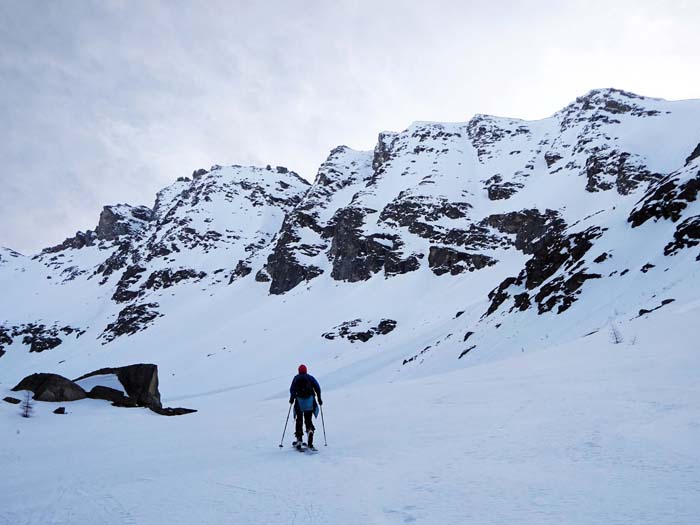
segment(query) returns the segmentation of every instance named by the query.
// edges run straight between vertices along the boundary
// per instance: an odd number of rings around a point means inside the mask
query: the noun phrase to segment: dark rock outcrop
[[[593,245],[593,240],[600,238],[605,230],[598,227],[592,227],[583,231],[566,236],[553,236],[548,238],[548,242],[542,243],[538,249],[533,253],[533,257],[525,263],[525,284],[527,289],[531,290],[541,284],[555,273],[561,267],[569,269],[584,256]]]
[[[45,325],[28,325],[23,331],[18,333],[18,335],[25,334],[22,341],[26,345],[30,347],[30,352],[40,352],[52,349],[58,346],[62,343],[61,339],[55,335],[55,331],[46,331]]]
[[[476,345],[473,345],[465,349],[459,354],[458,359],[461,359],[471,351],[476,348]]]
[[[4,348],[12,344],[13,340],[11,336],[11,331],[8,327],[0,326],[0,357],[5,354]]]
[[[551,311],[558,303],[560,306],[557,313],[561,313],[570,307],[580,294],[580,289],[586,280],[600,278],[601,274],[589,273],[583,266],[583,258],[593,245],[593,241],[601,237],[606,229],[591,227],[583,231],[568,235],[555,233],[547,235],[538,245],[533,254],[517,277],[508,277],[496,288],[489,293],[490,305],[484,316],[488,316],[495,312],[511,295],[513,287],[519,292],[514,297],[513,309],[524,311],[531,307],[533,300],[537,305],[539,314]],[[541,286],[540,290],[532,298],[528,292]],[[546,283],[544,283],[559,271],[563,273]]]
[[[556,236],[561,234],[566,227],[566,223],[556,211],[548,209],[541,213],[538,209],[523,209],[523,210],[501,214],[494,214],[485,218],[482,223],[506,234],[515,235],[515,248],[527,254],[532,254],[547,240],[547,236]]]
[[[377,334],[381,335],[385,335],[389,333],[395,329],[397,325],[397,321],[390,319],[383,319],[374,329]]]
[[[357,341],[366,342],[377,335],[385,335],[393,331],[397,325],[397,321],[390,319],[382,319],[378,324],[367,329],[358,328],[362,323],[362,319],[356,319],[351,321],[347,321],[335,327],[332,331],[321,334],[325,339],[332,340],[339,338],[343,338],[353,342]]]
[[[63,407],[59,407],[54,410],[53,413],[59,415],[65,415],[66,413],[66,408],[62,406]]]
[[[687,166],[694,160],[700,157],[700,143],[698,143],[698,144],[688,157],[685,160],[685,166]]]
[[[418,259],[414,254],[403,258],[400,249],[403,244],[396,235],[376,234],[366,236],[362,231],[365,214],[374,210],[366,210],[350,207],[346,207],[338,211],[334,216],[331,222],[331,233],[332,239],[329,256],[333,266],[331,277],[336,280],[355,282],[366,280],[375,274],[383,270],[387,276],[406,273],[417,270],[420,265]]]
[[[523,188],[525,184],[514,182],[503,182],[501,175],[494,175],[494,176],[485,181],[485,187],[489,199],[493,201],[498,200],[506,200]]]
[[[651,187],[629,215],[628,220],[633,228],[640,226],[650,219],[665,219],[676,223],[680,218],[682,213],[687,207],[689,203],[697,200],[700,189],[700,169],[695,173],[686,169],[667,176]]]
[[[87,394],[80,386],[66,378],[56,374],[44,373],[36,373],[26,377],[17,385],[11,390],[16,391],[28,390],[34,392],[34,400],[55,402],[66,401],[73,401],[85,398]]]
[[[587,180],[586,190],[590,192],[605,191],[615,187],[620,195],[628,195],[642,184],[658,180],[662,176],[649,171],[640,161],[636,161],[629,153],[599,148],[594,148],[587,159],[585,169]]]
[[[340,210],[336,213],[332,221],[334,223],[330,253],[330,257],[333,262],[332,279],[353,282],[365,280],[382,269],[384,262],[384,255],[389,251],[387,247],[365,237],[361,230],[366,212],[360,209],[347,207]]]
[[[96,237],[101,240],[114,240],[122,236],[127,236],[138,232],[143,228],[145,224],[153,220],[153,210],[144,206],[138,206],[134,207],[126,205],[120,205],[118,206],[105,206],[100,215],[98,224],[95,230]]]
[[[282,294],[292,289],[303,282],[307,282],[324,273],[319,267],[312,265],[304,265],[298,262],[293,251],[283,244],[282,238],[278,243],[278,247],[268,258],[264,274],[260,273],[256,274],[256,280],[260,282],[270,281],[270,293],[274,295]]]
[[[476,148],[479,161],[484,163],[493,158],[496,153],[496,149],[499,142],[509,137],[521,135],[528,135],[531,133],[527,126],[521,121],[514,120],[508,121],[487,115],[477,114],[469,122],[467,128],[467,133],[472,145]]]
[[[522,282],[516,277],[508,277],[501,282],[499,286],[489,292],[488,297],[490,301],[490,304],[484,316],[488,316],[495,312],[511,295],[506,291],[512,286],[517,285],[522,285]]]
[[[665,306],[674,302],[676,300],[671,298],[672,299],[666,299],[662,301],[660,305],[655,307],[651,309],[640,309],[638,313],[638,317],[651,313]]]
[[[135,249],[132,243],[128,238],[120,242],[115,250],[111,253],[109,257],[98,266],[93,275],[103,275],[100,284],[105,284],[113,273],[117,272],[126,267],[133,256]]]
[[[131,304],[127,306],[119,312],[117,320],[111,323],[109,323],[101,335],[104,344],[111,342],[116,338],[123,335],[131,335],[147,328],[155,319],[161,315],[158,311],[159,303],[147,303],[145,304]]]
[[[580,289],[585,281],[589,279],[598,279],[603,277],[599,274],[588,273],[582,270],[575,273],[569,277],[559,276],[542,286],[540,290],[535,296],[535,300],[538,305],[538,313],[541,314],[550,311],[555,305],[560,304],[557,313],[561,313],[565,311],[576,301],[577,297],[580,293]]]
[[[62,243],[42,250],[41,254],[49,254],[56,253],[71,249],[79,250],[85,247],[94,245],[97,240],[95,232],[88,230],[84,232],[76,232],[75,236],[70,238],[65,239]]]
[[[108,242],[139,235],[142,233],[148,223],[153,220],[153,210],[144,206],[132,206],[124,204],[112,206],[104,206],[99,218],[98,224],[94,231],[77,232],[74,237],[68,238],[58,245],[42,250],[41,255],[57,253],[73,249],[78,250],[89,246],[93,246],[104,241]]]
[[[402,365],[405,365],[412,362],[416,361],[423,355],[430,351],[433,347],[432,346],[428,346],[424,348],[419,352],[410,357],[403,360]]]
[[[664,251],[664,255],[675,255],[679,250],[696,246],[700,243],[700,216],[693,216],[679,223],[674,234],[674,240],[665,246]]]
[[[651,263],[647,263],[643,265],[640,270],[642,273],[646,273],[650,270],[656,267],[657,266]]]
[[[0,326],[0,357],[5,353],[4,347],[11,345],[14,339],[20,337],[23,344],[29,347],[29,351],[38,353],[55,348],[62,344],[63,339],[61,338],[75,334],[76,339],[86,332],[78,328],[67,325],[62,327],[56,324],[50,326],[40,323],[29,323],[10,327]]]
[[[380,213],[379,221],[394,224],[411,229],[418,222],[435,222],[443,218],[460,219],[467,217],[468,213],[472,206],[466,202],[451,202],[444,198],[439,198],[413,195],[409,192],[401,192],[398,197],[389,203]],[[419,235],[423,228],[418,227],[413,233]]]
[[[248,275],[252,272],[253,268],[244,260],[239,260],[229,279],[229,284],[233,283],[236,279],[242,278]]]
[[[388,132],[383,132],[379,134],[377,143],[374,150],[372,165],[374,173],[374,179],[383,172],[384,165],[392,158],[391,153],[392,147],[397,135],[396,133]]]
[[[437,275],[442,275],[446,273],[453,275],[457,275],[466,271],[472,272],[496,264],[496,260],[488,256],[481,254],[463,252],[446,247],[430,246],[428,262],[430,269]]]
[[[140,295],[140,292],[131,290],[129,288],[140,280],[142,275],[147,269],[138,265],[131,265],[126,268],[117,284],[116,289],[112,297],[115,302],[119,303],[131,301]]]
[[[550,151],[544,154],[544,157],[547,167],[550,168],[557,162],[563,158],[559,153]]]
[[[162,270],[158,270],[151,273],[143,286],[147,289],[152,289],[156,290],[161,288],[165,289],[170,287],[181,281],[193,279],[200,280],[208,275],[203,271],[198,272],[192,269],[181,269],[173,272],[171,269],[167,268]]]
[[[613,124],[621,122],[615,116],[625,114],[637,117],[651,117],[659,114],[658,110],[650,110],[641,103],[645,97],[617,89],[608,88],[606,89],[595,89],[583,96],[577,98],[576,101],[557,113],[560,119],[560,128],[562,132],[572,127],[578,123],[587,123],[592,130],[597,130],[607,124]]]
[[[13,397],[8,396],[2,399],[4,401],[11,404],[17,404],[21,403],[21,400]]]
[[[292,289],[304,281],[309,281],[323,273],[321,269],[313,265],[305,265],[299,262],[295,256],[295,249],[300,248],[304,253],[315,255],[319,253],[320,249],[310,246],[297,247],[301,239],[297,233],[297,228],[309,227],[313,229],[315,223],[311,217],[300,213],[296,213],[285,218],[279,235],[273,251],[268,257],[264,272],[271,282],[270,287],[270,293],[274,295],[282,294]],[[307,223],[305,219],[311,219]]]

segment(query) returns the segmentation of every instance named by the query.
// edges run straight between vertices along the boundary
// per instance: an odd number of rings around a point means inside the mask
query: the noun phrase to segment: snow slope
[[[282,376],[260,375],[258,384],[245,386],[247,378],[229,373],[230,390],[176,400],[201,410],[189,417],[163,418],[141,409],[110,409],[105,402],[88,400],[70,404],[66,417],[51,414],[54,404],[40,404],[36,418],[21,419],[12,405],[0,404],[3,473],[0,477],[0,524],[81,523],[448,523],[693,524],[700,511],[700,454],[697,448],[700,392],[697,381],[699,354],[684,343],[683,326],[699,317],[698,301],[660,313],[652,323],[636,320],[620,328],[624,335],[637,333],[636,343],[611,344],[606,332],[538,352],[525,352],[501,361],[407,381],[337,387],[322,373],[312,368],[324,387],[324,415],[329,446],[324,447],[321,426],[317,420],[319,453],[302,455],[290,447],[289,429],[283,449],[278,448],[287,407],[285,391],[293,370]]]

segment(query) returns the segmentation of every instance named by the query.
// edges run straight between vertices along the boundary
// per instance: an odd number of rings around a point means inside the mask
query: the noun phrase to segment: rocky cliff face
[[[605,285],[619,290],[620,297],[632,297],[641,286],[653,298],[664,285],[655,268],[662,266],[681,281],[689,263],[700,261],[700,211],[697,204],[700,187],[700,101],[667,102],[616,90],[593,90],[549,118],[534,122],[480,115],[464,123],[419,122],[398,133],[382,132],[373,151],[356,151],[342,145],[331,152],[311,184],[285,168],[220,167],[197,171],[159,192],[153,207],[121,205],[105,206],[96,228],[76,235],[30,259],[6,250],[0,253],[0,279],[23,275],[24,293],[58,297],[77,314],[65,315],[58,309],[36,308],[0,317],[0,356],[19,338],[30,337],[32,352],[57,351],[56,339],[71,341],[84,332],[104,345],[155,328],[181,300],[193,304],[218,293],[231,293],[263,312],[286,295],[322,285],[338,294],[323,298],[341,303],[350,286],[379,280],[423,279],[425,289],[443,290],[446,296],[467,281],[477,295],[463,297],[467,314],[455,320],[471,336],[454,347],[458,356],[488,343],[503,323],[519,324],[518,316],[566,316],[576,303]],[[379,312],[370,318],[359,311],[328,326],[313,328],[318,338],[336,344],[343,339],[377,341],[408,329],[395,312]],[[405,364],[420,362],[438,346],[437,342],[404,357]],[[444,347],[460,339],[446,327],[444,336],[431,336]],[[4,313],[12,311],[21,291],[1,299]],[[366,326],[371,337],[349,337],[351,326]],[[387,319],[392,319],[391,331],[374,329]]]
[[[309,184],[295,173],[283,168],[222,167],[216,165],[209,170],[196,170],[190,178],[182,178],[158,193],[154,207],[122,205],[104,206],[95,229],[77,233],[59,245],[45,249],[32,259],[50,271],[45,277],[67,288],[87,288],[108,299],[114,312],[97,338],[104,343],[145,329],[161,315],[158,301],[149,299],[177,286],[199,284],[204,288],[228,282],[236,261],[254,255],[271,243],[286,215],[299,203]],[[5,321],[0,327],[6,333],[20,334],[20,328]],[[61,344],[54,327],[48,332],[52,338],[49,347],[55,347]],[[43,326],[43,321],[29,320],[28,327]]]

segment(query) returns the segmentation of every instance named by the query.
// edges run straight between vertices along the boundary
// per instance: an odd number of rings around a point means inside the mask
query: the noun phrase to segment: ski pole
[[[325,428],[325,424],[323,414],[322,404],[320,407],[320,409],[322,420],[322,425],[324,436],[324,446],[327,446],[326,433]]]
[[[291,412],[292,404],[290,403],[289,409],[287,417],[285,424],[283,433],[281,441],[279,445],[280,448],[284,447],[283,446],[283,442],[286,431],[287,426],[289,417]]]

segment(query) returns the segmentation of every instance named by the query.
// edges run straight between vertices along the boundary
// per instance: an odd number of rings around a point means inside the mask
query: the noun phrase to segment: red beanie
[[[303,364],[301,364],[298,368],[298,372],[301,374],[306,374],[307,372],[307,367]]]

